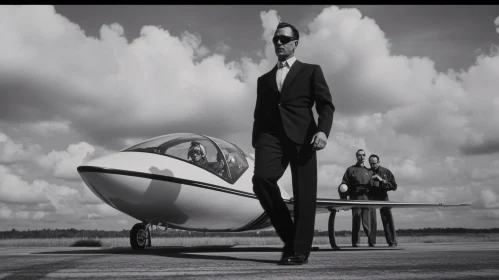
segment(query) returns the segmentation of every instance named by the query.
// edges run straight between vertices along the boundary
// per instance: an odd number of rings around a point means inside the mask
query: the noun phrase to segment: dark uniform
[[[386,183],[379,181],[371,179],[370,184],[369,199],[372,200],[385,201],[389,201],[387,191],[394,191],[398,188],[394,176],[390,170],[381,166],[379,166],[377,170],[372,169],[373,175],[376,174],[385,180]],[[397,245],[395,228],[394,227],[394,223],[391,211],[391,207],[384,207],[380,209],[380,214],[383,225],[386,240],[388,245]],[[375,222],[371,221],[371,228],[372,238],[376,239],[377,225],[376,220],[373,221]]]
[[[372,171],[364,166],[356,164],[347,168],[342,180],[342,184],[346,184],[348,187],[347,193],[351,200],[368,200],[369,183],[372,176]],[[359,240],[360,224],[362,219],[362,225],[365,233],[368,238],[369,245],[371,246],[376,242],[372,240],[370,230],[371,232],[370,222],[371,208],[352,208],[352,246],[357,247]]]

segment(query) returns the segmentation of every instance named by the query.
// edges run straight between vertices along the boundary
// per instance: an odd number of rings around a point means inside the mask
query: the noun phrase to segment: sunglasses
[[[281,35],[282,36],[274,36],[272,40],[273,44],[276,46],[279,40],[283,45],[288,43],[294,40],[296,40],[296,38],[292,37],[285,36]]]
[[[192,149],[191,154],[196,155],[200,155],[203,153],[201,151],[197,150],[193,150]]]

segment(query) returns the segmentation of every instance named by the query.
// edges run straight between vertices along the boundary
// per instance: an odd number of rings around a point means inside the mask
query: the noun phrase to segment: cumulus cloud
[[[493,190],[489,189],[483,189],[485,190],[481,190],[480,195],[477,200],[473,201],[473,205],[472,203],[473,208],[480,209],[499,209],[499,201],[497,196]]]
[[[6,167],[0,165],[0,202],[4,203],[30,205],[49,204],[52,209],[64,211],[67,209],[66,206],[72,202],[77,201],[78,197],[78,191],[74,189],[65,186],[50,184],[48,182],[41,180],[35,180],[30,183],[15,175]]]
[[[331,89],[338,113],[357,117],[356,126],[358,130],[368,133],[370,128],[382,124],[390,126],[399,134],[406,134],[419,138],[430,137],[436,149],[448,146],[459,147],[465,152],[473,153],[469,146],[477,148],[484,147],[485,152],[493,152],[497,150],[494,144],[499,137],[499,130],[496,125],[498,108],[493,101],[497,98],[499,57],[496,53],[478,57],[475,65],[460,73],[439,73],[435,70],[434,63],[429,57],[408,57],[391,55],[389,41],[373,20],[362,16],[357,9],[326,8],[308,25],[309,33],[303,35],[296,55],[304,60],[318,63],[322,66]],[[327,45],[331,48],[317,48],[316,45]],[[368,115],[374,115],[374,119],[368,122]]]
[[[340,9],[334,6],[325,9],[307,26],[311,33],[302,35],[300,47],[297,51],[297,56],[309,61],[320,63],[328,77],[329,84],[333,85],[334,99],[338,107],[338,111],[344,114],[375,113],[387,110],[394,107],[413,103],[423,99],[427,91],[415,93],[425,87],[435,73],[432,62],[426,58],[409,58],[401,56],[390,56],[388,40],[383,32],[372,19],[363,17],[357,9]],[[316,48],[317,44],[330,46],[330,48]]]
[[[140,37],[128,43],[124,36],[123,28],[117,23],[103,26],[100,31],[100,38],[87,37],[81,28],[55,12],[52,6],[3,6],[1,12],[0,32],[5,35],[1,50],[10,54],[0,55],[0,72],[4,78],[0,84],[3,97],[9,98],[9,104],[0,108],[5,120],[30,122],[51,121],[56,117],[71,121],[71,125],[81,132],[98,141],[116,140],[122,137],[143,137],[179,131],[192,131],[211,135],[248,128],[247,120],[252,116],[246,105],[254,98],[247,85],[239,80],[240,68],[234,63],[225,63],[223,56],[212,54],[202,45],[200,36],[185,31],[180,38],[172,35],[166,30],[153,26],[146,26],[142,28]]]
[[[93,146],[85,142],[81,142],[77,144],[72,144],[68,147],[67,151],[53,151],[44,156],[40,157],[38,161],[40,165],[52,171],[54,176],[56,177],[68,179],[80,179],[78,174],[76,168],[80,165],[86,160],[88,156],[94,153],[95,149]]]
[[[397,174],[397,177],[403,177],[412,179],[416,179],[423,174],[423,169],[419,166],[418,166],[414,160],[409,159],[405,159],[393,165],[390,164],[388,167],[394,174]]]
[[[343,132],[338,132],[331,135],[328,140],[327,146],[319,156],[319,161],[323,163],[333,163],[340,164],[346,168],[351,165],[355,164],[356,160],[355,154],[358,149],[364,149],[366,152],[369,151],[365,140],[363,137],[356,137],[351,134]]]
[[[0,203],[0,220],[34,220],[34,221],[38,220],[42,220],[48,213],[43,211],[23,211],[25,210],[18,211],[14,211],[8,207],[4,204]]]
[[[373,132],[379,129],[383,124],[383,120],[380,113],[376,113],[372,115],[365,115],[357,116],[359,117],[353,119],[353,126],[352,128],[357,132],[363,134]]]
[[[231,49],[231,47],[223,42],[219,42],[219,44],[218,42],[215,48],[218,52],[225,53],[229,52]]]
[[[40,145],[36,144],[25,143],[19,142],[13,140],[4,133],[0,132],[0,163],[7,164],[29,161],[40,154],[42,150]]]
[[[15,110],[0,110],[6,119],[32,121],[52,121],[55,112],[77,129],[100,143],[117,145],[116,140],[152,136],[179,131],[192,131],[217,136],[251,129],[251,116],[254,100],[254,83],[257,77],[270,69],[275,61],[271,37],[280,18],[274,9],[261,13],[263,31],[262,36],[266,42],[264,56],[260,61],[254,62],[247,58],[226,63],[224,56],[215,54],[202,45],[202,36],[185,31],[179,38],[171,35],[168,30],[153,26],[143,26],[139,37],[130,42],[126,40],[122,26],[117,23],[102,26],[99,38],[86,37],[82,29],[59,14],[51,6],[5,6],[2,10],[2,33],[6,34],[0,59],[2,71],[10,75],[2,87],[8,95]],[[480,56],[473,67],[460,73],[438,73],[431,58],[398,56],[390,54],[390,41],[374,20],[363,16],[357,9],[343,9],[333,6],[324,10],[307,26],[308,32],[302,32],[297,57],[301,60],[321,65],[331,88],[338,115],[356,116],[353,126],[359,133],[369,133],[381,125],[391,126],[397,134],[406,134],[419,138],[430,137],[436,147],[448,147],[449,143],[468,154],[498,152],[499,131],[496,126],[499,109],[494,101],[498,80],[499,57],[493,54]],[[10,25],[23,22],[14,33]],[[327,45],[331,48],[317,48],[316,45]],[[39,69],[49,61],[51,66]],[[24,44],[29,37],[33,44]]]

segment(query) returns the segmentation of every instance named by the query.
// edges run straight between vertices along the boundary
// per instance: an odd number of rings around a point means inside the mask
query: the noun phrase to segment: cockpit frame
[[[146,140],[142,142],[121,150],[121,152],[141,152],[152,153],[177,159],[186,162],[209,172],[221,178],[231,184],[234,184],[249,167],[246,157],[250,156],[235,144],[231,142],[214,138],[218,141],[222,142],[226,142],[232,145],[239,154],[240,158],[244,163],[237,174],[232,174],[227,161],[226,157],[221,148],[211,137],[205,135],[193,133],[177,133],[178,136],[170,139],[156,146],[149,146],[144,148],[140,147],[149,143],[160,140],[161,138],[173,136],[170,134],[161,136]],[[217,173],[214,169],[208,168],[204,168],[187,159],[171,155],[166,153],[168,149],[184,143],[195,141],[201,139],[209,141],[215,148],[218,153],[224,156],[221,157],[224,164],[224,169],[227,175],[228,176],[223,176]],[[209,162],[212,164],[216,164],[219,162]]]

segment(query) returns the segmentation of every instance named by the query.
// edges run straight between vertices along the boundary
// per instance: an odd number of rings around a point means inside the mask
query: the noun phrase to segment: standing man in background
[[[366,155],[364,149],[359,149],[356,153],[357,160],[356,164],[347,168],[342,180],[342,184],[346,184],[348,187],[348,192],[342,196],[348,195],[351,200],[368,200],[369,183],[372,176],[372,171],[363,165]],[[369,247],[374,247],[375,242],[372,238],[370,221],[371,219],[371,208],[352,208],[352,247],[358,247],[360,227],[361,219],[364,231],[368,239]]]
[[[396,191],[397,185],[394,176],[390,170],[380,165],[379,157],[375,154],[369,156],[369,162],[373,175],[370,181],[371,187],[369,193],[369,200],[389,201],[387,191]],[[388,245],[391,247],[396,247],[397,245],[395,228],[394,227],[394,223],[391,211],[391,207],[380,208],[380,214],[383,225],[385,237]],[[377,223],[371,223],[371,230],[374,240],[376,237],[377,227]]]
[[[335,108],[332,102],[331,95],[320,66],[301,62],[295,58],[294,52],[299,43],[299,31],[289,23],[279,22],[272,40],[278,60],[277,65],[269,72],[258,78],[257,85],[257,93],[252,136],[252,144],[255,149],[255,166],[253,180],[253,189],[263,208],[268,215],[278,235],[284,243],[283,253],[279,262],[280,265],[301,265],[307,263],[313,241],[316,207],[317,183],[317,164],[316,151],[325,148],[332,124]],[[289,165],[291,166],[294,210],[294,222],[282,197],[277,183]],[[314,102],[318,116],[318,125],[314,119],[312,109]]]

